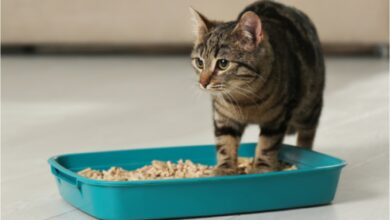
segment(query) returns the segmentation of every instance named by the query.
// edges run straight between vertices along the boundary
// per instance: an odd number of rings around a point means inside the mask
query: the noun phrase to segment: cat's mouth
[[[220,93],[226,90],[226,86],[224,84],[220,83],[211,83],[205,86],[201,84],[199,84],[201,89],[208,92],[213,93]]]

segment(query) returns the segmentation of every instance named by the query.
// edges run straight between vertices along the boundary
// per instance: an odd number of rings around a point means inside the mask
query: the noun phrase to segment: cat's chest
[[[215,110],[219,112],[223,115],[231,119],[247,124],[253,123],[255,124],[259,124],[267,120],[268,111],[267,106],[263,105],[256,105],[240,106],[228,103],[215,102],[214,105]]]

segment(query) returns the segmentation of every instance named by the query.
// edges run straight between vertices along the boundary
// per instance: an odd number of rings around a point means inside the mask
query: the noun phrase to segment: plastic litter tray
[[[169,147],[86,153],[61,155],[50,158],[49,162],[61,196],[73,206],[90,215],[100,219],[155,219],[221,215],[265,211],[329,204],[334,198],[341,170],[346,165],[344,161],[321,153],[287,145],[282,146],[279,157],[283,161],[296,165],[298,170],[274,172],[261,174],[181,179],[136,181],[126,182],[102,181],[90,179],[77,175],[77,172],[88,167],[95,169],[107,169],[114,165],[128,169],[135,169],[151,163],[152,160],[175,161],[182,159],[188,159],[194,162],[210,165],[215,165],[215,149],[214,145],[197,146]],[[253,157],[255,146],[254,142],[240,145],[239,156]]]

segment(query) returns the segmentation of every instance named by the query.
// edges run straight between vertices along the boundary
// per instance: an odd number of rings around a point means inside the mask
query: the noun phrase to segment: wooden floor
[[[88,57],[74,56],[30,56],[9,56],[2,59],[2,206],[1,215],[5,220],[48,219],[58,220],[93,219],[63,201],[57,191],[54,179],[51,175],[47,161],[50,156],[73,152],[95,151],[171,145],[206,144],[213,142],[209,98],[197,88],[188,57],[167,57],[97,56]],[[349,164],[344,170],[336,197],[332,205],[291,210],[211,218],[237,220],[245,219],[332,220],[364,220],[368,219],[383,220],[388,218],[388,157],[389,143],[388,108],[389,80],[387,60],[370,58],[328,58],[327,63],[327,83],[324,109],[315,149],[345,159]],[[258,134],[257,127],[249,127],[242,141],[256,141]],[[294,137],[288,137],[285,142],[294,143]]]

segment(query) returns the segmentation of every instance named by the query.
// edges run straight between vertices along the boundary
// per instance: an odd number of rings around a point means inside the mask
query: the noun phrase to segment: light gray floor
[[[104,57],[100,56],[88,57],[57,56],[59,57],[4,57],[2,64],[2,197],[2,217],[7,220],[44,219],[64,220],[69,219],[92,219],[61,200],[57,191],[54,179],[50,174],[47,159],[54,155],[75,152],[95,151],[171,145],[208,144],[213,142],[209,98],[196,87],[194,75],[187,57]],[[388,62],[382,59],[352,58],[327,59],[327,83],[324,109],[315,149],[345,159],[349,164],[344,170],[336,197],[332,205],[294,210],[267,212],[255,214],[219,217],[210,219],[260,219],[319,220],[340,219],[344,220],[387,219],[388,211],[388,93]],[[255,126],[245,133],[244,141],[256,141],[258,132]],[[293,136],[284,142],[294,143]]]

